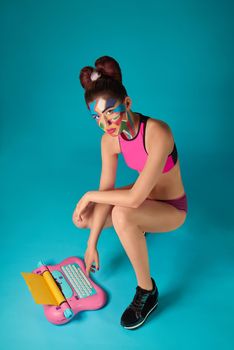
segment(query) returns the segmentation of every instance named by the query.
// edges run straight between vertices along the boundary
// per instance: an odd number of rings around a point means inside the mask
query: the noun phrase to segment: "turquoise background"
[[[1,275],[1,347],[11,349],[56,349],[92,347],[96,349],[155,349],[159,350],[190,349],[234,349],[233,327],[234,247],[233,202],[233,100],[234,94],[233,1],[105,1],[21,1],[1,0],[0,5],[1,61],[0,187]],[[132,110],[166,121],[172,129],[180,158],[183,182],[188,196],[189,213],[185,224],[177,230],[166,234],[151,234],[147,235],[151,272],[157,283],[160,294],[159,307],[147,320],[143,326],[134,331],[125,330],[119,323],[122,313],[133,298],[136,285],[135,274],[113,228],[104,229],[98,243],[101,270],[91,277],[105,289],[109,297],[108,303],[102,310],[82,312],[74,321],[60,327],[51,324],[46,320],[41,306],[35,304],[20,273],[33,271],[40,259],[55,264],[72,255],[84,256],[89,229],[77,229],[72,222],[72,214],[77,202],[86,191],[98,189],[101,167],[100,144],[102,132],[91,119],[84,102],[83,91],[78,78],[80,69],[86,65],[94,65],[95,59],[103,55],[113,56],[120,64],[123,75],[123,82],[133,102]],[[127,167],[120,155],[116,186],[126,186],[137,178],[137,173]]]

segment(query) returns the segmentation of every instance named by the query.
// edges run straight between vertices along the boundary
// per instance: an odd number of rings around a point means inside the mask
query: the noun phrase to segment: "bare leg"
[[[138,284],[140,287],[151,291],[153,287],[151,278],[146,240],[143,231],[135,224],[125,217],[127,212],[128,211],[124,211],[124,208],[115,206],[112,211],[112,218],[114,226],[122,245],[124,248],[135,271],[136,276]]]
[[[125,211],[120,207],[116,206],[112,206],[111,210],[107,217],[103,228],[110,227],[114,226],[116,231],[123,246],[135,271],[136,276],[139,286],[143,288],[148,290],[152,290],[152,281],[150,275],[149,262],[148,258],[148,254],[145,236],[143,231],[135,224],[126,218]],[[96,203],[91,203],[90,205],[84,213],[82,217],[83,226],[77,226],[80,227],[92,227],[92,221],[93,211]],[[117,189],[124,189],[131,188],[134,183]]]

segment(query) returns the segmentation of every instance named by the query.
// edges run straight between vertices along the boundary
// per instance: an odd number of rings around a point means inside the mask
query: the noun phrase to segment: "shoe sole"
[[[138,324],[134,326],[123,326],[124,328],[129,329],[134,329],[138,327],[143,324],[146,320],[147,318],[154,309],[158,306],[158,301],[154,306],[147,314],[143,320]]]

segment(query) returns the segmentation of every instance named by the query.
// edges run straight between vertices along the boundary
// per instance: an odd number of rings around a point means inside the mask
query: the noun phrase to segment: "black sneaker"
[[[136,292],[133,300],[129,306],[126,309],[122,315],[120,324],[127,329],[134,329],[138,327],[143,324],[150,313],[157,307],[158,303],[158,297],[159,293],[155,281],[151,276],[152,284],[153,282],[153,287],[152,291],[145,290],[139,286],[136,287]]]

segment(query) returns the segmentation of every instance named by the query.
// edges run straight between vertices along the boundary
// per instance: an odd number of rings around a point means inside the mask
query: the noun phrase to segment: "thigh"
[[[112,212],[113,221],[118,227],[118,222],[122,225],[120,226],[127,225],[131,222],[138,226],[143,232],[168,232],[176,229],[181,226],[184,222],[187,214],[184,210],[180,210],[176,208],[170,204],[162,202],[155,200],[146,199],[138,208],[130,208],[119,206],[115,206]]]

